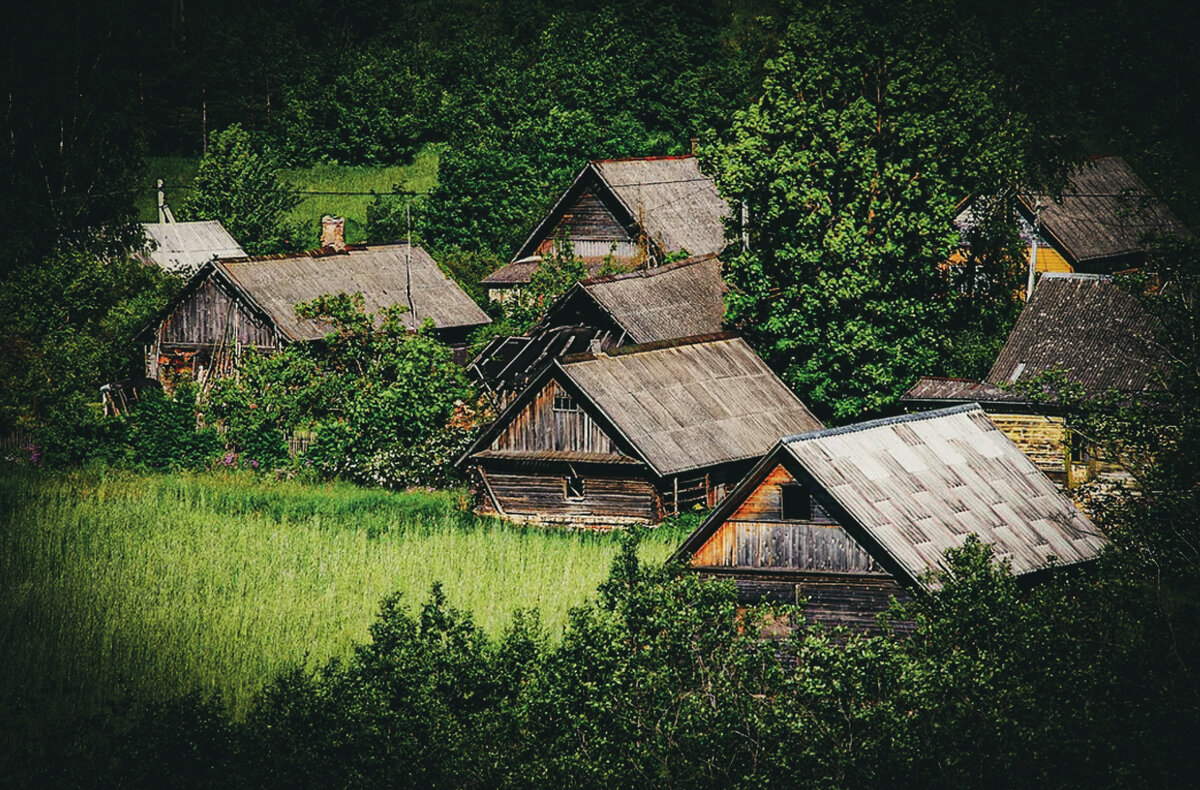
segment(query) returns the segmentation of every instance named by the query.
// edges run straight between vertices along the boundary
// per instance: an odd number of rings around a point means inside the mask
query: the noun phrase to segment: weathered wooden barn
[[[322,340],[331,328],[322,322],[297,317],[295,306],[326,294],[362,293],[367,312],[378,314],[382,308],[398,305],[410,308],[402,318],[413,331],[427,319],[432,320],[438,337],[464,355],[468,333],[491,320],[439,267],[423,248],[402,243],[386,245],[331,247],[290,255],[211,261],[200,268],[181,292],[138,337],[146,346],[147,377],[165,380],[187,371],[199,380],[226,375],[239,365],[243,350],[252,346],[262,352],[273,352],[291,343]]]
[[[985,380],[977,381],[928,377],[918,380],[900,401],[908,409],[924,409],[964,403],[982,404],[991,418],[1044,473],[1067,487],[1089,480],[1110,467],[1093,446],[1072,440],[1067,422],[1047,391],[1036,398],[1020,386],[1056,371],[1088,395],[1099,396],[1113,392],[1131,396],[1141,395],[1161,387],[1158,376],[1162,369],[1162,353],[1154,341],[1155,322],[1141,301],[1104,275],[1068,273],[1043,274]]]
[[[1018,194],[1017,208],[1021,234],[1026,241],[1026,260],[1035,255],[1034,267],[1037,272],[1083,272],[1108,274],[1142,266],[1156,236],[1190,237],[1190,231],[1119,156],[1090,157],[1074,172],[1061,195],[1027,192]],[[955,223],[962,230],[972,225],[974,207],[969,200]]]
[[[694,155],[590,161],[517,251],[511,262],[480,281],[492,300],[503,300],[527,285],[544,257],[551,255],[563,239],[569,239],[574,255],[582,259],[592,275],[598,273],[607,260],[624,269],[648,268],[663,264],[669,255],[683,251],[692,256],[718,254],[724,249],[724,221],[730,209],[720,196],[713,181],[701,172]]]
[[[783,433],[815,429],[821,424],[740,338],[719,335],[635,346],[556,359],[514,400],[457,462],[469,469],[478,487],[481,510],[515,518],[597,527],[656,522],[673,513],[716,504]]]
[[[675,555],[703,575],[734,580],[741,602],[805,603],[806,617],[818,622],[868,630],[893,598],[902,599],[933,584],[927,574],[944,566],[944,551],[961,546],[972,535],[993,546],[998,559],[1008,562],[1015,576],[1028,581],[1049,570],[1094,560],[1108,541],[1090,520],[992,424],[979,406],[973,404],[785,437],[685,541]]]
[[[215,259],[244,257],[246,254],[237,242],[218,221],[175,222],[146,223],[142,225],[149,246],[136,255],[143,260],[153,263],[165,271],[188,277],[204,264]]]
[[[590,351],[605,351],[618,346],[656,342],[716,333],[722,330],[725,286],[721,274],[721,262],[712,254],[650,269],[581,281],[571,288],[548,310],[542,322],[525,336],[497,337],[480,352],[468,368],[476,378],[503,405],[556,358],[569,354]]]

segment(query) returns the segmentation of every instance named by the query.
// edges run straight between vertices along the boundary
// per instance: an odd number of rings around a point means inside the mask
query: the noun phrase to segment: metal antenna
[[[406,292],[408,305],[413,318],[414,329],[420,328],[417,322],[417,316],[412,298],[411,275],[411,258],[412,244],[411,221],[411,197],[406,199],[406,213],[407,241],[405,257],[406,265]]]

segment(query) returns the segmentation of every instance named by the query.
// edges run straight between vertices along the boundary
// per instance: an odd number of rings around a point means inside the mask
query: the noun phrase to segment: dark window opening
[[[780,485],[780,519],[788,521],[801,521],[821,523],[833,523],[833,520],[812,494],[807,487],[798,484]]]
[[[571,396],[567,393],[555,393],[553,404],[553,410],[559,412],[574,412],[579,411],[579,407]]]
[[[1091,459],[1090,449],[1086,439],[1081,435],[1072,431],[1070,434],[1070,458],[1073,463],[1088,463]]]
[[[565,479],[565,496],[567,500],[578,499],[583,499],[585,495],[585,488],[583,479],[573,472],[570,472]]]

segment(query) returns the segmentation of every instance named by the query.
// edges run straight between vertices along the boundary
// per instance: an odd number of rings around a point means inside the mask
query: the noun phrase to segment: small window
[[[584,498],[585,494],[584,480],[572,471],[565,478],[565,498],[568,500],[580,500]]]
[[[800,521],[820,523],[833,523],[831,517],[811,493],[807,487],[798,484],[780,485],[780,519],[787,521]]]
[[[1069,435],[1071,462],[1080,464],[1087,463],[1091,460],[1090,448],[1086,439],[1080,434],[1072,431]]]
[[[553,404],[553,410],[557,412],[575,412],[579,411],[579,407],[571,396],[565,393],[560,392],[555,394]]]

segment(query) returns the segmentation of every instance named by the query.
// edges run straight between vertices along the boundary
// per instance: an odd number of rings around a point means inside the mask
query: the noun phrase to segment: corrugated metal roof
[[[816,429],[822,425],[741,338],[726,338],[658,345],[644,351],[635,346],[613,355],[589,355],[557,361],[557,368],[573,382],[660,475],[671,475],[723,463],[756,458],[766,453],[782,434]]]
[[[635,343],[645,343],[721,332],[723,322],[725,286],[721,276],[721,262],[711,255],[656,268],[582,282],[581,286],[606,310]]]
[[[1030,206],[1041,202],[1041,226],[1055,237],[1078,263],[1141,252],[1145,249],[1144,237],[1151,232],[1190,236],[1189,231],[1161,200],[1156,197],[1120,156],[1092,158],[1079,169],[1059,200],[1050,195],[1023,195],[1023,200]]]
[[[602,180],[628,208],[633,218],[666,254],[684,249],[695,256],[720,253],[724,248],[724,219],[729,213],[729,206],[719,194],[713,181],[702,173],[694,156],[603,160],[591,163]]]
[[[994,384],[1027,381],[1040,374],[1059,369],[1066,371],[1069,380],[1082,386],[1087,392],[1098,394],[1113,390],[1125,393],[1142,392],[1154,386],[1154,375],[1163,357],[1154,342],[1155,322],[1141,301],[1104,276],[1055,273],[1042,275],[987,377]]]
[[[1108,542],[1095,525],[993,424],[976,404],[951,408],[788,437],[781,444],[856,523],[866,532],[914,579],[943,566],[945,550],[961,546],[970,534],[993,546],[998,558],[1009,561],[1015,576],[1096,558]]]
[[[247,254],[218,221],[195,221],[197,222],[146,223],[142,226],[148,239],[157,248],[144,251],[142,257],[153,262],[165,271],[186,275],[193,273],[203,264],[216,258],[242,258]]]
[[[367,312],[377,313],[384,307],[408,304],[408,272],[411,272],[411,293],[414,312],[404,314],[403,322],[414,330],[428,317],[439,328],[482,325],[490,322],[489,318],[455,283],[444,274],[424,249],[412,246],[410,260],[406,263],[407,244],[392,244],[366,247],[348,247],[344,253],[319,250],[294,255],[219,261],[216,265],[231,281],[264,309],[284,333],[293,340],[323,339],[329,327],[321,322],[297,318],[294,306],[326,294],[362,292]]]

